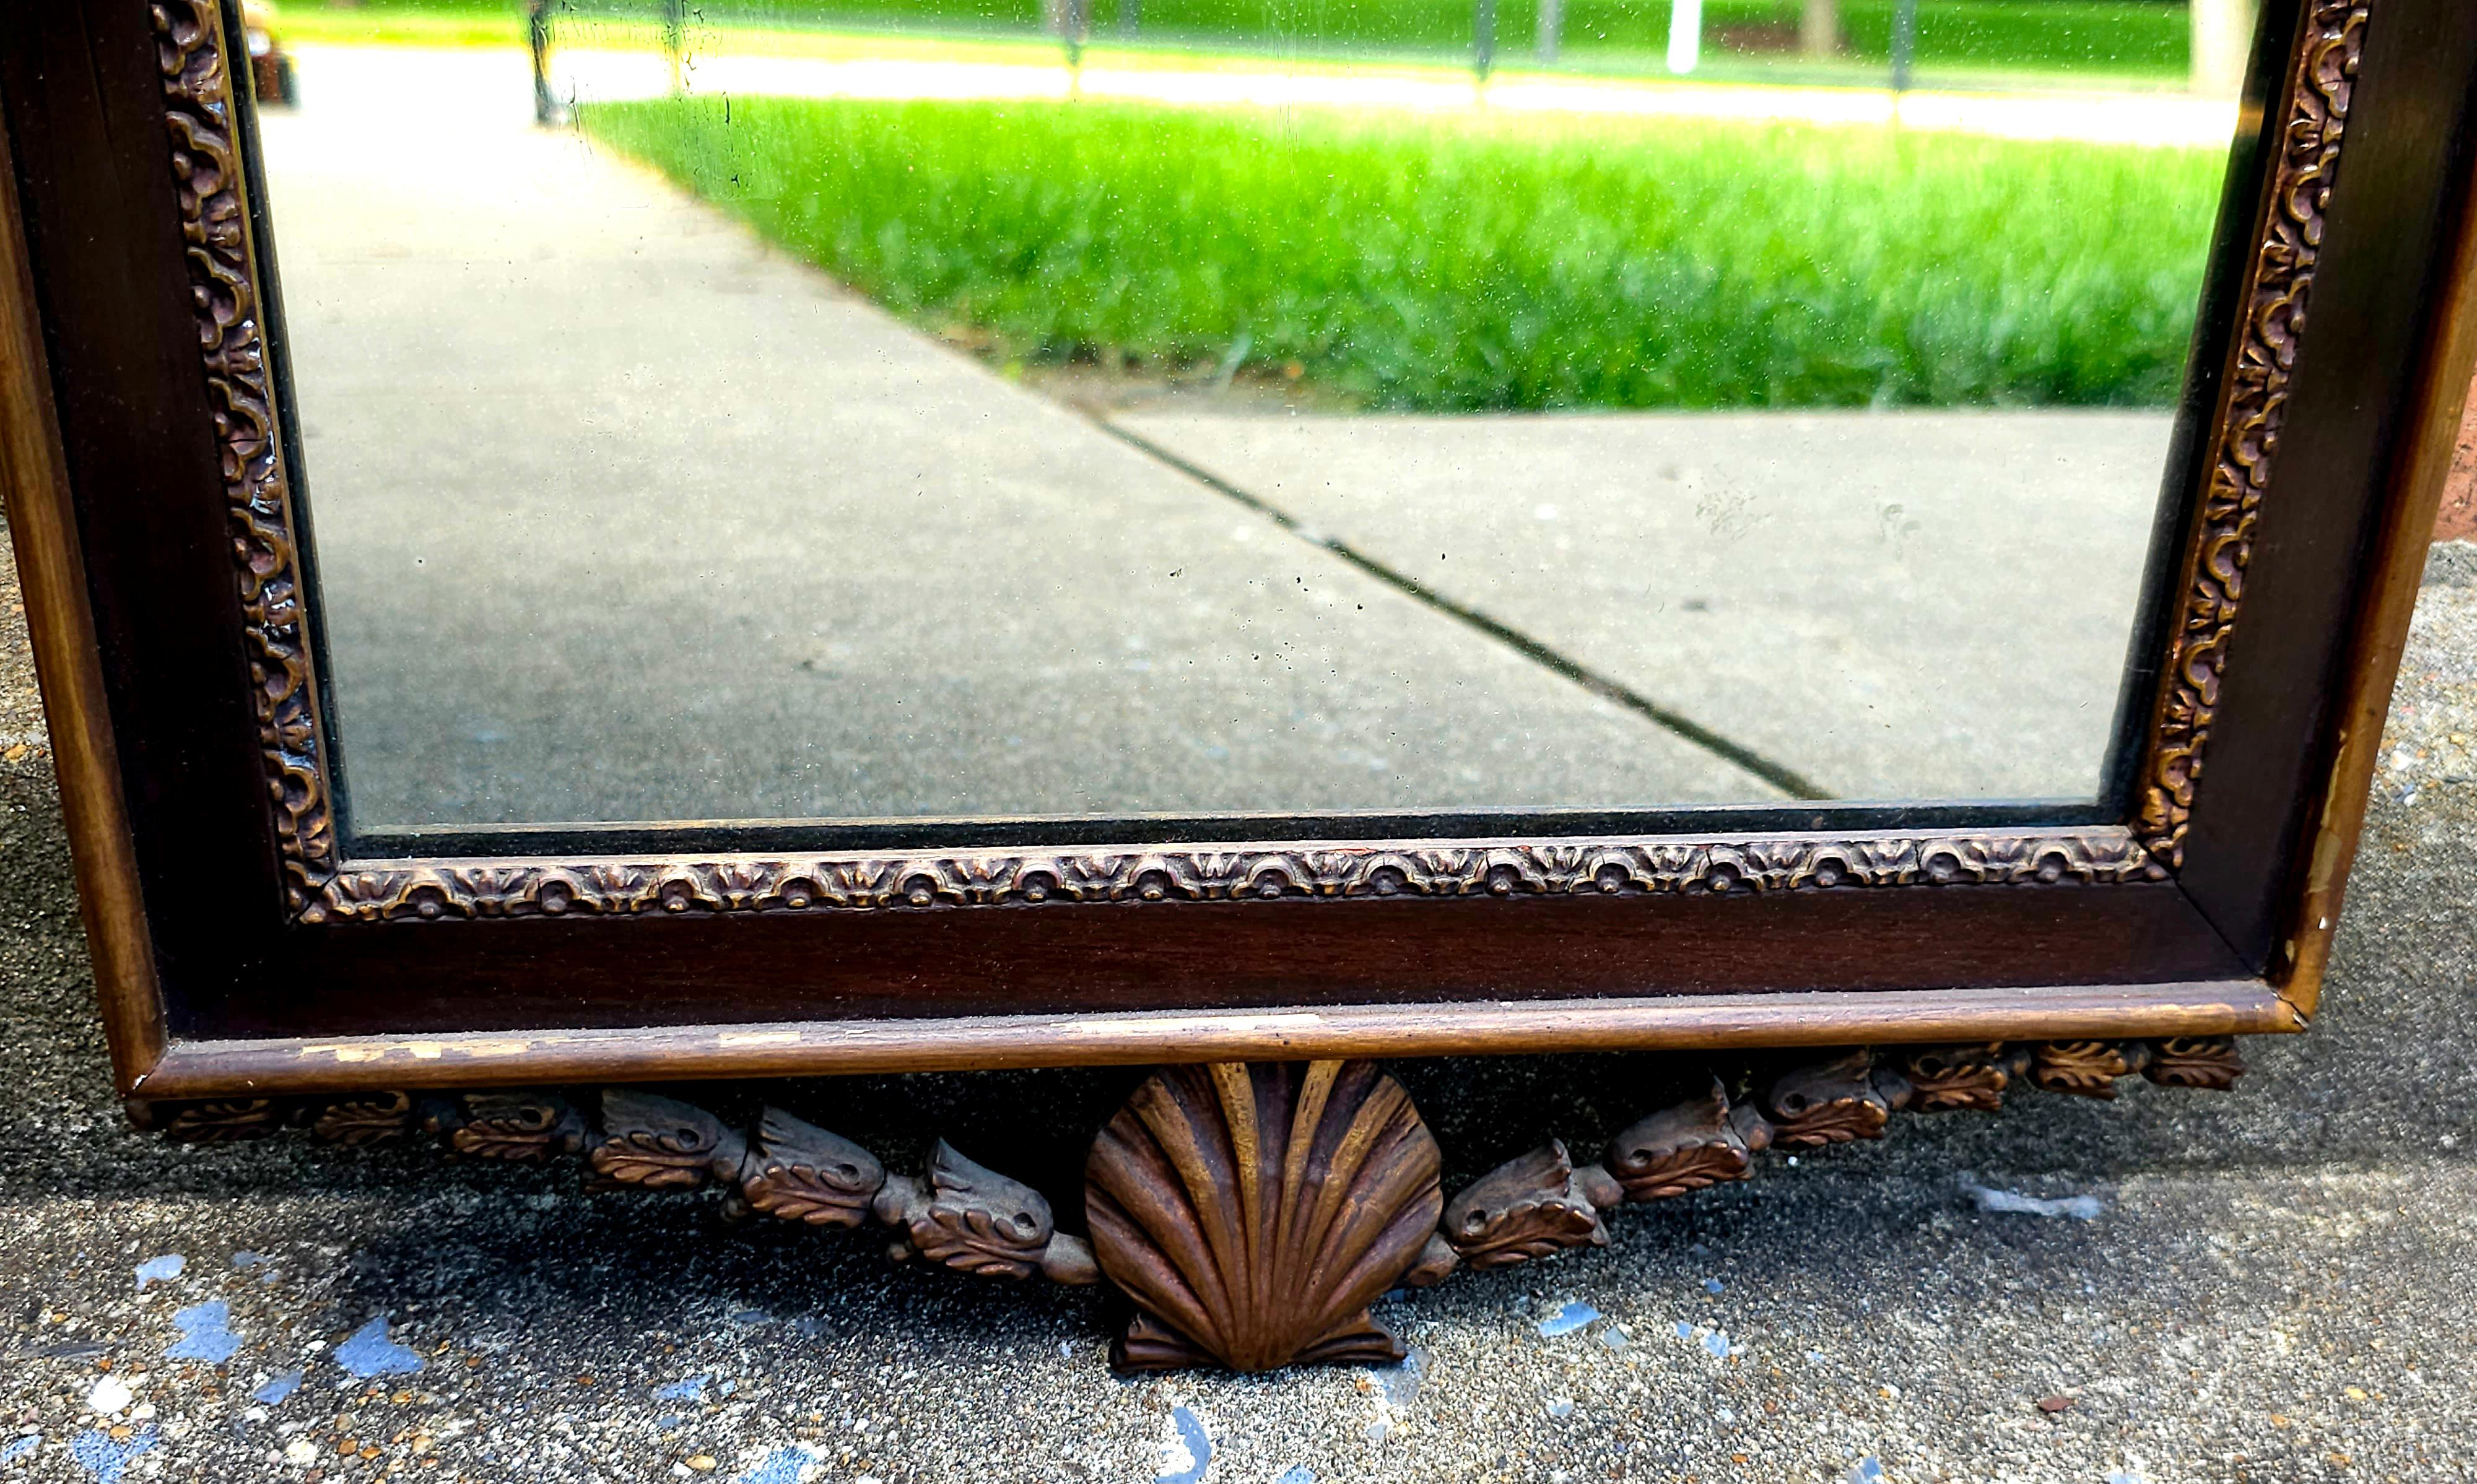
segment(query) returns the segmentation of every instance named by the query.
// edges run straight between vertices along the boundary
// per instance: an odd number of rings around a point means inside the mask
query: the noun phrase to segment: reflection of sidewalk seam
[[[1158,444],[1105,418],[1095,416],[1091,422],[1103,432],[1264,518],[1287,532],[1344,561],[1430,609],[1494,640],[1593,695],[1641,716],[1673,734],[1769,782],[1797,800],[1826,800],[1839,797],[1802,775],[1601,674],[1518,630],[1454,600],[1336,537],[1314,531],[1277,506],[1223,479]]]

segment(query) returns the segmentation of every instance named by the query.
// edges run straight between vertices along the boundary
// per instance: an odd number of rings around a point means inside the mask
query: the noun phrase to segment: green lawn
[[[2093,77],[2173,78],[2189,66],[2187,9],[2171,0],[1921,0],[1917,55],[1921,70],[2067,72]],[[1142,37],[1164,42],[1349,53],[1427,54],[1469,49],[1474,26],[1470,0],[1091,0],[1096,38],[1116,37],[1126,5],[1138,4]],[[871,24],[939,30],[1035,30],[1040,23],[1041,0],[683,0],[690,36],[752,27]],[[284,30],[298,39],[499,43],[522,37],[522,6],[515,0],[365,0],[347,8],[293,0],[282,11]],[[1567,56],[1581,63],[1601,52],[1656,71],[1668,28],[1669,0],[1567,0],[1564,34]],[[1706,54],[1714,60],[1775,56],[1794,44],[1798,0],[1706,0]],[[1841,0],[1850,63],[1876,63],[1889,57],[1893,0]],[[557,0],[557,24],[583,34],[613,20],[655,21],[662,13],[662,0]],[[1510,62],[1528,52],[1535,32],[1538,0],[1497,0],[1499,47]]]
[[[1362,406],[1426,409],[1924,405],[2161,405],[2171,398],[2183,363],[2221,162],[2212,152],[2051,146],[1913,133],[1715,125],[1442,119],[1403,122],[1073,103],[1016,105],[690,98],[587,109],[583,126],[920,325],[947,333],[964,327],[1010,359],[1100,361],[1165,373],[1221,361],[1242,343],[1249,369],[1299,375]]]

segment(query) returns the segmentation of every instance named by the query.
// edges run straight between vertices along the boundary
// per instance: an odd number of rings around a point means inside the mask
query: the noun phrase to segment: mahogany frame
[[[2477,123],[2477,12],[2460,0],[2268,0],[2170,466],[2114,786],[2096,817],[1982,822],[1927,809],[1559,819],[1476,840],[1445,817],[1212,838],[1144,821],[1038,832],[991,829],[926,851],[777,826],[737,853],[713,829],[505,837],[508,853],[428,859],[363,853],[336,827],[303,511],[293,498],[272,268],[238,136],[250,109],[213,0],[71,0],[14,12],[0,42],[6,222],[0,222],[0,457],[116,1076],[137,1099],[949,1068],[1384,1054],[2209,1035],[2302,1029],[2314,1010],[2435,507],[2477,351],[2469,153]]]

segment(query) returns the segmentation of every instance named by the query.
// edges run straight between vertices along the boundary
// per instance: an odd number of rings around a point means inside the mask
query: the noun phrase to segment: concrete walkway
[[[2165,415],[2143,413],[1761,413],[1472,417],[1226,416],[1152,412],[1121,417],[1130,431],[1637,691],[1713,727],[1841,797],[1882,799],[2089,797],[2098,789],[2170,427]]]
[[[1784,785],[1857,799],[2086,798],[2103,757],[2166,430],[2157,416],[2029,415],[1422,418],[1124,414],[1146,451],[914,333],[636,166],[530,124],[524,60],[516,55],[304,49],[304,111],[263,123],[352,817],[363,829],[554,821],[1652,806],[1779,799]],[[1715,752],[1591,690],[1444,609],[1462,605],[1722,739]],[[434,101],[418,171],[393,168],[408,88]],[[1343,540],[1409,583],[1356,566],[1245,502]]]
[[[1362,809],[1766,799],[1769,786],[1289,537],[1057,407],[925,339],[638,170],[532,126],[520,58],[341,50],[303,56],[304,111],[263,124],[341,737],[355,817],[363,827],[526,821]],[[393,169],[405,86],[449,90],[424,136],[420,171]]]

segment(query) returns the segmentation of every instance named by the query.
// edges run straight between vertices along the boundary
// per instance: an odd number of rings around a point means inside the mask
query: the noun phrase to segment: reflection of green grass
[[[1708,124],[1262,114],[1097,104],[890,104],[743,98],[593,106],[584,126],[902,313],[933,329],[969,325],[1011,357],[1177,367],[1219,360],[1242,342],[1252,368],[1298,366],[1315,383],[1369,406],[1422,408],[2163,403],[2180,375],[2220,167],[2210,152],[2041,145],[1932,135]]]
[[[2091,80],[2177,77],[2188,66],[2188,12],[2165,0],[1921,0],[1917,61],[1928,82],[1939,72],[2066,72]],[[1147,41],[1289,50],[1432,54],[1470,47],[1473,0],[1138,0]],[[718,37],[738,29],[868,24],[948,30],[1035,30],[1042,14],[1040,0],[686,0],[690,33]],[[298,39],[402,44],[505,44],[522,37],[522,6],[515,0],[368,0],[341,9],[296,0],[282,11],[284,30]],[[1666,35],[1671,0],[1567,0],[1564,35],[1568,59],[1657,72]],[[1799,0],[1706,0],[1707,55],[1716,62],[1774,57],[1793,40]],[[1878,70],[1889,54],[1893,0],[1841,0],[1848,50],[1838,68]],[[556,27],[583,36],[622,17],[650,25],[661,15],[661,0],[558,0]],[[1539,0],[1498,0],[1498,37],[1509,62],[1528,55]],[[1092,0],[1096,40],[1114,40],[1124,0]]]
[[[525,21],[521,7],[496,0],[484,4],[417,4],[367,3],[345,9],[295,2],[280,10],[276,28],[288,44],[349,44],[431,47],[519,47],[525,44]]]

